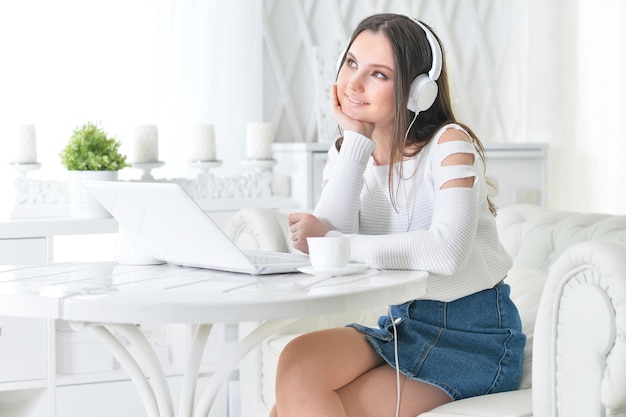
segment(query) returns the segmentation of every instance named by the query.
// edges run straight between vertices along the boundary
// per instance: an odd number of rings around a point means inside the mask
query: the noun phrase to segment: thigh
[[[378,417],[382,415],[391,416],[395,415],[397,400],[397,374],[395,369],[386,363],[367,372],[342,388],[338,392],[346,412],[346,417]],[[449,395],[439,388],[424,382],[409,379],[400,373],[400,417],[413,417],[448,402],[452,401]]]
[[[383,361],[367,341],[364,335],[353,328],[345,327],[339,328],[327,329],[304,334],[291,341],[283,350],[280,356],[277,369],[277,383],[283,386],[287,385],[293,387],[293,384],[336,390],[375,367],[381,365]]]

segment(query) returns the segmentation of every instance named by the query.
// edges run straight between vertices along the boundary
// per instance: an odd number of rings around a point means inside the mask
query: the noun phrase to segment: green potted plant
[[[126,162],[126,156],[120,153],[119,150],[121,143],[114,138],[107,135],[103,128],[96,124],[89,122],[75,129],[66,146],[60,154],[62,164],[70,171],[117,171],[130,165]]]
[[[60,153],[61,163],[68,169],[68,191],[70,207],[70,214],[74,217],[106,217],[110,214],[101,206],[83,185],[84,180],[117,180],[119,170],[129,166],[126,160],[126,156],[120,153],[119,148],[121,143],[113,137],[109,137],[102,127],[98,124],[89,122],[75,129],[67,144]]]

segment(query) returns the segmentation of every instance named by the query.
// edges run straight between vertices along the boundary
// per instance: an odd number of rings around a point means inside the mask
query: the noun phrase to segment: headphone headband
[[[436,82],[441,73],[443,60],[442,51],[438,40],[425,24],[414,18],[411,19],[424,31],[431,50],[432,60],[431,68],[427,74],[421,74],[416,77],[411,84],[408,96],[407,108],[416,113],[427,110],[434,102],[438,94],[438,87]],[[337,63],[337,72],[340,70],[346,50],[343,51]]]
[[[416,19],[413,19],[423,30],[425,33],[431,49],[432,57],[432,64],[431,68],[428,73],[429,78],[436,81],[439,77],[441,72],[442,66],[442,53],[440,45],[437,39],[429,29],[423,23]]]

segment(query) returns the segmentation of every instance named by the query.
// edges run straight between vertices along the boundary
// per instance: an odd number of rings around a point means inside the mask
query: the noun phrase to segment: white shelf
[[[22,239],[44,237],[50,237],[60,235],[74,235],[93,234],[116,233],[118,228],[117,220],[110,218],[94,218],[90,219],[65,217],[49,217],[45,218],[22,218],[0,219],[0,239]]]
[[[502,207],[517,203],[532,203],[546,206],[547,184],[547,156],[548,148],[547,144],[537,143],[484,143],[487,162],[487,175],[497,184],[498,188],[491,197],[497,206]],[[325,165],[327,152],[333,144],[329,143],[274,143],[272,150],[278,163],[274,170],[275,173],[287,175],[291,177],[292,198],[301,209],[312,210],[320,197],[323,169]]]
[[[38,380],[17,381],[13,381],[0,383],[0,393],[9,391],[28,390],[46,389],[48,385],[47,379],[36,379]]]

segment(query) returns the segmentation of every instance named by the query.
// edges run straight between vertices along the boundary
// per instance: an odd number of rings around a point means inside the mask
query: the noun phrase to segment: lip
[[[347,94],[344,94],[348,102],[353,105],[360,106],[368,105],[370,103],[360,101],[353,97]]]

